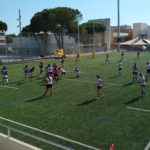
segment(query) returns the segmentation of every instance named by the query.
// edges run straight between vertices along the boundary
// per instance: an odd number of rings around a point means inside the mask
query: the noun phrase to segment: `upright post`
[[[120,0],[117,0],[117,6],[118,10],[117,8],[118,12],[117,10],[118,18],[118,28],[117,41],[117,51],[120,51]]]
[[[23,56],[22,45],[22,35],[21,28],[22,30],[21,23],[21,13],[19,8],[19,18],[17,19],[19,22],[19,26],[18,24],[19,30],[20,43],[21,57],[23,60]]]
[[[78,22],[78,51],[80,48],[80,33],[79,24],[79,20]]]

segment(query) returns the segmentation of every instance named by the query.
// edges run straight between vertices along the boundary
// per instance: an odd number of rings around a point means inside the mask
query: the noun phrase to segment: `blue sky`
[[[22,23],[22,27],[23,27],[29,24],[31,19],[35,13],[41,11],[46,8],[65,7],[70,7],[76,9],[78,9],[83,15],[83,19],[80,23],[85,22],[88,20],[103,18],[110,18],[111,20],[111,25],[117,25],[117,0],[1,0],[0,11],[0,20],[5,22],[8,26],[8,29],[6,33],[7,34],[13,33],[18,34],[19,30],[17,27],[18,23],[17,21],[18,15],[18,11],[20,8],[22,19],[21,17]],[[125,24],[130,25],[137,22],[141,22],[145,23],[150,24],[150,0],[120,0],[120,24],[123,25]]]

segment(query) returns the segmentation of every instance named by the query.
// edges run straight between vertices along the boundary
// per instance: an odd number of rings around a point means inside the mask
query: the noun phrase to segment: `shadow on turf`
[[[21,80],[16,81],[12,82],[7,83],[9,84],[15,84],[20,85],[24,84],[24,80],[23,79]]]
[[[42,99],[42,98],[46,96],[42,95],[41,96],[30,98],[29,99],[24,101],[25,103],[32,102]]]
[[[129,83],[123,85],[123,87],[129,86],[133,84],[133,82],[129,82]]]
[[[126,104],[131,104],[137,101],[143,97],[141,96],[137,96],[139,97],[134,98],[131,100],[125,103]]]
[[[75,76],[73,77],[68,77],[68,79],[80,79]]]
[[[82,106],[87,105],[97,100],[96,98],[89,100],[84,102],[80,104],[77,104],[77,106]]]
[[[110,77],[110,79],[114,79],[120,77],[119,75],[115,75],[115,76]]]
[[[44,80],[44,77],[39,77],[37,78],[35,79],[37,80]]]

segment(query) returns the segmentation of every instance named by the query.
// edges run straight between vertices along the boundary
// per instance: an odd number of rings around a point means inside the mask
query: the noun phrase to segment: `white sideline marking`
[[[12,87],[12,86],[0,85],[0,87],[9,88],[14,89],[18,89],[20,88]]]
[[[134,110],[146,112],[150,112],[150,110],[141,109],[133,107],[126,107],[129,109],[133,109]]]
[[[145,148],[144,150],[150,150],[150,141]]]
[[[72,140],[68,138],[66,138],[62,136],[56,134],[41,130],[42,129],[35,128],[21,123],[17,122],[14,121],[3,117],[0,117],[0,119],[13,123],[18,125],[23,126],[30,129],[38,131],[42,133],[46,133],[45,134],[53,136],[64,140],[69,142],[77,144],[81,146],[89,148],[93,150],[102,150],[100,149],[89,145],[76,141]]]

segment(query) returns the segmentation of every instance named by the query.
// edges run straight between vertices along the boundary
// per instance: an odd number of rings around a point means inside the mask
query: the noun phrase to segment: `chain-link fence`
[[[63,48],[66,55],[73,54],[75,54],[79,49],[81,53],[86,53],[91,52],[94,50],[97,52],[103,51],[107,50],[107,44],[104,39],[104,34],[102,33],[96,33],[93,35],[88,35],[90,34],[84,35],[80,35],[79,38],[80,38],[78,41],[78,37],[77,34],[71,34],[69,35],[65,34],[61,37],[64,37],[58,41],[58,36],[57,39],[55,34],[40,34],[26,33],[22,33],[22,35],[20,36],[13,37],[13,42],[10,44],[6,44],[5,46],[1,46],[0,49],[0,54],[1,58],[4,58],[4,56],[8,58],[17,58],[23,59],[36,57],[43,56],[49,56],[49,57],[53,56],[55,50],[60,48],[60,43],[58,42],[61,42],[62,46],[61,48]]]

